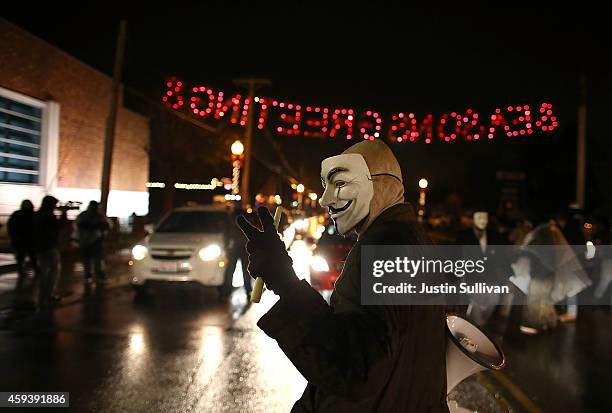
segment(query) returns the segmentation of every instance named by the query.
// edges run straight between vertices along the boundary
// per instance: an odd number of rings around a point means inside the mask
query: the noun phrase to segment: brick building
[[[33,35],[0,18],[0,216],[5,216],[15,210],[23,199],[31,199],[37,207],[44,195],[52,194],[62,202],[79,201],[86,205],[89,200],[99,200],[105,126],[109,107],[112,79]],[[121,106],[118,113],[108,210],[108,216],[146,215],[150,206],[146,184],[149,174],[149,124],[148,119]]]

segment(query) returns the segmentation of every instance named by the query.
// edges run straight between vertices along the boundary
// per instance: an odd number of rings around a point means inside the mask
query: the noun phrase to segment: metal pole
[[[255,91],[259,86],[270,85],[271,81],[267,79],[261,79],[249,78],[247,79],[235,79],[234,83],[238,85],[247,85],[248,87],[249,105],[247,115],[244,148],[244,161],[242,169],[242,180],[240,184],[240,189],[241,201],[244,206],[250,204],[250,176],[252,148],[254,105]]]
[[[113,152],[116,124],[117,113],[119,102],[121,82],[121,76],[125,47],[127,22],[123,19],[120,24],[116,50],[113,77],[109,114],[108,115],[105,133],[104,150],[101,184],[101,211],[106,214],[107,212],[108,199],[110,187],[110,181]]]
[[[580,100],[578,110],[578,123],[577,146],[576,180],[576,197],[575,202],[580,209],[585,208],[585,196],[586,174],[586,122],[587,118],[586,95],[586,76],[581,73],[580,82]]]
[[[250,176],[252,147],[253,125],[252,121],[254,112],[255,82],[251,77],[248,84],[249,90],[249,104],[247,116],[244,151],[244,165],[242,173],[242,181],[240,187],[241,197],[241,201],[245,206],[250,204]]]

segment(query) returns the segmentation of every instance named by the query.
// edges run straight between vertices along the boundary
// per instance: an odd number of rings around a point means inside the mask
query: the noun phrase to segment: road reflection
[[[201,332],[201,338],[200,357],[199,362],[201,367],[199,373],[201,381],[207,383],[214,375],[219,366],[223,360],[224,356],[224,345],[223,336],[224,332],[222,328],[217,326],[204,326]]]
[[[287,412],[303,391],[306,382],[277,346],[276,342],[268,337],[256,326],[256,322],[278,299],[271,291],[264,292],[261,304],[250,305],[242,289],[236,289],[226,304],[218,304],[212,295],[203,299],[196,294],[168,290],[156,291],[149,301],[130,306],[134,312],[130,321],[125,324],[126,335],[122,345],[117,346],[115,356],[107,359],[106,374],[88,407],[98,411],[143,411],[149,409],[157,411],[249,412]],[[111,311],[120,319],[108,320],[115,328],[119,327],[124,316]]]
[[[135,355],[139,355],[143,353],[145,349],[144,339],[142,333],[133,333],[130,337],[128,350],[131,356]]]
[[[269,291],[264,293],[261,303],[250,306],[247,311],[228,328],[221,333],[226,339],[227,346],[223,359],[214,372],[214,378],[203,387],[203,392],[195,407],[195,411],[228,412],[246,411],[253,412],[287,412],[303,391],[306,384],[305,380],[285,356],[274,341],[258,329],[256,322],[279,298]],[[210,351],[214,353],[216,348],[212,346]]]

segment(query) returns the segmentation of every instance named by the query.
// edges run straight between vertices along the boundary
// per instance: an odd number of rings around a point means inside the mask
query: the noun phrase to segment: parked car
[[[219,286],[223,284],[226,261],[226,254],[225,249],[228,226],[228,215],[224,207],[210,206],[177,208],[167,215],[147,236],[143,242],[133,247],[131,264],[132,278],[131,282],[136,290],[142,292],[146,284],[152,281],[172,283],[181,282],[194,282],[204,286]]]
[[[311,285],[317,290],[322,291],[333,290],[334,284],[340,275],[344,264],[345,259],[356,240],[354,236],[344,237],[337,233],[333,224],[329,224],[326,228],[318,242],[313,253],[310,266],[310,277]]]

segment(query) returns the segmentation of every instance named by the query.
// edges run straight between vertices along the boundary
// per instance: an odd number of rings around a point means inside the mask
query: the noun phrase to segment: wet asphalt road
[[[136,301],[130,288],[119,288],[103,291],[81,302],[65,306],[46,316],[31,317],[13,324],[13,330],[0,330],[0,363],[3,373],[0,378],[0,388],[4,391],[70,391],[70,411],[119,412],[240,412],[287,412],[303,390],[306,382],[286,358],[275,343],[257,329],[255,322],[274,301],[273,294],[265,294],[262,303],[248,308],[244,294],[238,290],[227,304],[217,304],[215,291],[205,291],[186,285],[155,291],[152,298]]]
[[[104,289],[83,298],[78,265],[67,265],[59,291],[64,295],[63,303],[50,313],[34,313],[28,299],[14,297],[12,306],[0,311],[0,390],[5,391],[70,391],[70,412],[288,412],[305,387],[306,381],[284,355],[275,342],[258,329],[256,322],[277,299],[272,293],[264,293],[261,304],[249,305],[242,288],[235,290],[228,303],[218,303],[215,289],[206,290],[187,284],[157,286],[146,299],[136,299],[132,289],[127,286]],[[461,384],[454,393],[464,406],[483,412],[497,413],[504,411],[488,390],[473,378]],[[0,278],[6,284],[4,294],[13,287],[16,274],[5,274]],[[118,265],[114,280],[129,278],[126,266]]]
[[[608,306],[580,306],[578,312],[578,319],[574,322],[559,325],[556,329],[533,336],[526,336],[518,331],[521,307],[515,307],[509,321],[491,327],[489,331],[503,331],[503,337],[497,336],[497,340],[503,347],[509,361],[507,367],[495,377],[501,376],[501,389],[517,390],[507,398],[518,396],[531,412],[612,412],[612,309]]]
[[[218,303],[215,289],[206,290],[187,284],[155,288],[151,297],[136,301],[131,288],[123,286],[102,290],[82,299],[79,268],[70,265],[63,277],[64,284],[60,289],[66,295],[61,306],[48,313],[33,313],[32,308],[14,301],[12,308],[0,311],[0,391],[70,391],[70,412],[288,412],[303,390],[306,382],[280,350],[275,342],[258,329],[255,323],[276,300],[273,294],[265,293],[261,304],[249,305],[242,289],[237,289],[228,303]],[[507,323],[492,323],[487,330],[495,335],[510,360],[503,372],[478,374],[459,385],[452,395],[464,406],[480,412],[612,412],[609,390],[612,386],[612,328],[612,312],[609,307],[581,307],[577,322],[537,336],[526,336],[518,333],[520,307],[516,307]],[[0,275],[0,299],[13,287],[16,275]],[[116,265],[119,271],[114,280],[128,279],[127,266]]]

